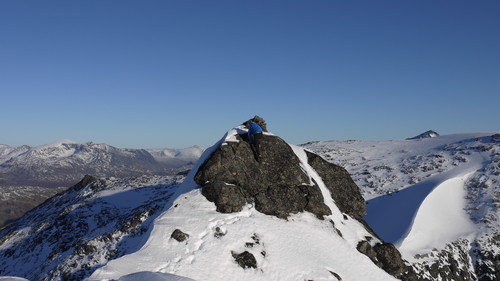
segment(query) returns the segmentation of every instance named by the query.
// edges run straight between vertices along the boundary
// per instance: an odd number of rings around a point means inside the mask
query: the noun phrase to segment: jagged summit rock
[[[248,203],[253,204],[256,210],[262,213],[284,219],[288,219],[290,215],[302,212],[314,213],[321,220],[340,211],[344,221],[352,219],[357,220],[368,233],[358,247],[358,251],[373,260],[376,265],[395,277],[410,281],[416,280],[413,271],[401,258],[396,248],[391,244],[382,242],[360,215],[366,214],[366,204],[358,187],[344,168],[326,161],[320,156],[311,152],[294,148],[279,137],[268,132],[263,135],[261,141],[261,156],[257,162],[247,139],[247,130],[244,124],[228,132],[221,142],[214,146],[211,153],[195,172],[194,180],[202,189],[202,194],[210,201],[215,203],[217,211],[223,213],[241,212]],[[344,235],[337,229],[334,220],[330,220],[339,237]],[[329,204],[332,198],[335,206]],[[331,199],[323,197],[331,195]]]
[[[420,139],[431,138],[435,137],[440,136],[438,133],[432,130],[430,130],[411,138],[407,138],[407,140],[415,140]]]
[[[320,217],[331,214],[331,210],[325,205],[325,201],[318,184],[305,172],[300,160],[289,144],[277,136],[267,133],[263,135],[261,143],[261,158],[257,162],[248,141],[244,124],[231,141],[226,141],[218,148],[212,154],[200,168],[195,177],[196,183],[202,186],[203,195],[210,201],[215,203],[219,212],[228,213],[241,211],[245,204],[254,203],[257,210],[265,214],[286,218],[291,214],[306,211],[310,212]],[[308,164],[315,167],[325,183],[341,211],[355,217],[365,213],[365,203],[358,188],[345,169],[330,163],[315,154],[307,152]],[[266,122],[262,119],[261,124]]]
[[[256,123],[262,128],[264,132],[268,132],[267,128],[267,124],[265,120],[261,117],[257,115],[256,114],[253,118],[246,121],[242,124],[243,126],[248,127],[249,125],[252,121]]]

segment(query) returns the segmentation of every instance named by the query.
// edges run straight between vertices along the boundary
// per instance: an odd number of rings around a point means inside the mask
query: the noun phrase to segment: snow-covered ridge
[[[493,143],[489,144],[489,138],[495,133],[471,133],[463,134],[448,135],[431,138],[412,140],[366,141],[328,141],[312,142],[301,145],[305,148],[317,153],[330,162],[338,164],[348,170],[357,184],[362,190],[364,196],[367,200],[406,188],[434,175],[448,171],[471,161],[479,161],[491,159],[495,161],[495,154],[499,144]]]
[[[78,185],[50,199],[12,224],[0,231],[0,275],[21,276],[30,280],[65,280],[70,272],[73,280],[81,280],[106,261],[137,250],[143,243],[148,234],[148,228],[153,218],[169,207],[168,203],[184,176],[143,176],[135,178],[112,178],[93,180],[87,185]]]

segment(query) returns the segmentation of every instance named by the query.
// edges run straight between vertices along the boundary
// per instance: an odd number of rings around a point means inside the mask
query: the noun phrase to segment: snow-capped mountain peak
[[[432,138],[440,136],[438,133],[432,130],[430,130],[414,137],[409,138],[406,140],[414,140],[419,139]]]
[[[37,186],[68,186],[75,183],[86,174],[90,174],[100,177],[112,176],[116,177],[137,176],[146,174],[153,175],[171,175],[188,168],[199,158],[203,148],[195,147],[178,150],[163,149],[159,151],[176,151],[176,153],[160,155],[141,149],[126,149],[118,148],[105,144],[97,144],[92,142],[80,143],[67,140],[62,140],[50,144],[33,147],[27,146],[14,147],[8,146],[0,146],[0,184],[6,186],[32,185]]]

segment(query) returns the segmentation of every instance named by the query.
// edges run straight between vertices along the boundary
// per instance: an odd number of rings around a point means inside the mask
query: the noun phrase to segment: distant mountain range
[[[33,147],[25,145],[16,147],[4,145],[0,145],[0,186],[28,186],[51,187],[69,186],[75,184],[86,174],[101,177],[125,177],[147,175],[172,175],[190,168],[204,150],[202,147],[195,146],[183,149],[126,149],[118,148],[105,144],[97,144],[92,142],[80,143],[67,140],[63,140],[50,144]]]
[[[5,224],[21,216],[26,212],[57,193],[78,182],[86,174],[104,178],[111,177],[130,177],[146,175],[152,175],[167,176],[185,172],[190,169],[205,149],[197,146],[180,149],[123,149],[104,144],[98,144],[91,142],[79,143],[68,140],[62,140],[50,144],[32,147],[27,145],[17,146],[0,145],[0,228]]]

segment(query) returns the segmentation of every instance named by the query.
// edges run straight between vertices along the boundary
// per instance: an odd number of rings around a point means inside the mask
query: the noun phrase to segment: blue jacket
[[[255,122],[251,122],[251,123],[248,130],[248,138],[250,143],[252,143],[252,135],[254,134],[263,132],[262,128],[256,123]]]

